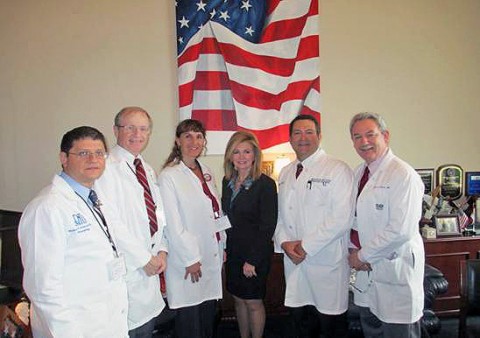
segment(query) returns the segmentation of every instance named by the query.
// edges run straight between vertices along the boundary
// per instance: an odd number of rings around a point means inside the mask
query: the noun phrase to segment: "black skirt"
[[[265,297],[266,289],[266,281],[270,267],[270,260],[264,260],[254,268],[257,275],[249,278],[247,278],[243,273],[243,266],[245,262],[236,258],[227,256],[227,260],[225,265],[226,279],[226,286],[228,291],[233,295],[242,299],[262,299]]]

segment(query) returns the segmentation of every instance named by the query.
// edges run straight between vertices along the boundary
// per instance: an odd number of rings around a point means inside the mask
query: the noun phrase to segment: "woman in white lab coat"
[[[176,323],[176,333],[178,337],[212,337],[216,309],[216,300],[222,298],[221,272],[223,261],[223,251],[225,239],[224,230],[226,226],[223,222],[227,219],[222,214],[212,171],[197,160],[204,150],[206,132],[200,121],[188,119],[183,121],[177,126],[174,147],[158,178],[166,216],[166,235],[169,242],[168,267],[166,271],[167,295],[170,307],[177,310]]]

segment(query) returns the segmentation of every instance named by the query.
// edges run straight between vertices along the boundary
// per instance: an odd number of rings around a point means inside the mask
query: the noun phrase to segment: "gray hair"
[[[382,116],[376,113],[366,112],[360,112],[362,113],[358,113],[354,116],[353,117],[350,122],[350,134],[352,134],[352,130],[354,125],[356,122],[365,120],[369,119],[374,121],[377,125],[379,129],[382,133],[386,132],[388,129],[385,121]]]

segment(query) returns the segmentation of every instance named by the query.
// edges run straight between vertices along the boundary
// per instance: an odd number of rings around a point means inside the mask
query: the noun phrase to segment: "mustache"
[[[363,151],[373,149],[373,146],[371,145],[361,145],[359,149]]]

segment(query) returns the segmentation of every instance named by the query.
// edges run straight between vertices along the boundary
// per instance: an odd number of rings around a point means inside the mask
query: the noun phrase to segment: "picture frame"
[[[465,196],[471,196],[480,197],[480,171],[469,171],[465,172]]]
[[[434,178],[435,176],[435,169],[433,168],[424,168],[420,169],[415,169],[420,176],[423,182],[425,187],[424,194],[427,195],[431,195],[433,190],[435,186]]]
[[[273,178],[274,168],[274,161],[263,161],[261,167],[261,172],[266,175]]]
[[[437,237],[445,237],[460,236],[462,235],[460,229],[458,215],[435,215],[434,218],[434,222],[436,229],[436,233]]]
[[[446,164],[437,168],[436,183],[441,187],[440,191],[440,195],[446,199],[455,200],[459,199],[463,195],[464,172],[462,168],[458,165],[454,164]]]

